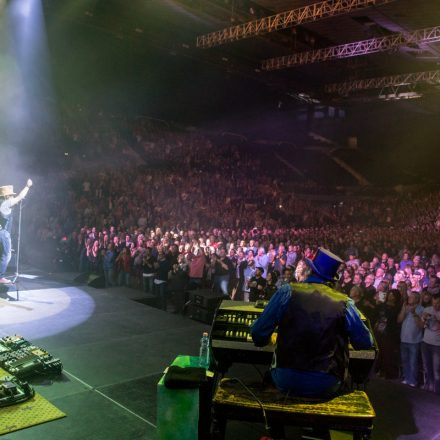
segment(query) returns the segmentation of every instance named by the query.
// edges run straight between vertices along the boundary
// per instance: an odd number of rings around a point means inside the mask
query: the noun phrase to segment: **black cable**
[[[222,380],[224,381],[237,382],[254,398],[259,405],[262,411],[265,423],[265,428],[268,432],[270,429],[270,427],[268,423],[266,412],[262,403],[249,387],[243,383],[239,378],[234,377],[232,378],[227,378]]]

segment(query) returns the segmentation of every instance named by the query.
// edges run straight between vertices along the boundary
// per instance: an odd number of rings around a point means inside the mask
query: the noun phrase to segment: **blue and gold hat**
[[[322,278],[329,281],[334,280],[338,269],[343,260],[328,250],[323,248],[319,248],[313,259],[304,259],[313,272],[318,275]]]

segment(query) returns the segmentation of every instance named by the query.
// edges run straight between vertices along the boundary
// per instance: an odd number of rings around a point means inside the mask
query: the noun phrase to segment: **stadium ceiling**
[[[197,46],[202,48],[211,47],[231,42],[293,27],[303,24],[317,21],[342,15],[365,8],[384,5],[397,0],[322,0],[319,2],[258,18],[235,25],[197,37]],[[250,8],[251,14],[255,14],[254,9]]]
[[[437,79],[429,81],[430,73],[440,68],[440,13],[439,0],[160,0],[50,0],[43,0],[50,22],[54,25],[60,18],[98,29],[121,40],[137,41],[137,46],[151,47],[175,57],[185,57],[193,62],[195,73],[204,63],[215,67],[226,76],[236,76],[263,84],[276,95],[287,96],[299,99],[310,97],[312,102],[364,101],[390,95],[424,97],[430,110],[440,108],[440,91]],[[227,38],[219,44],[200,44],[201,37],[236,26],[247,28],[246,38]],[[407,83],[398,86],[392,78],[407,74]],[[265,17],[281,16],[284,20],[266,22]],[[370,85],[383,83],[387,86],[378,90]],[[369,86],[359,86],[359,82],[368,81]],[[392,84],[392,93],[387,92],[388,83]],[[258,23],[260,27],[252,26],[248,23]],[[325,2],[327,7],[318,9]],[[340,92],[349,89],[350,93]]]
[[[224,55],[229,50],[233,61],[239,63],[240,55],[247,61],[251,58],[255,60],[254,69],[265,82],[280,86],[291,94],[307,92],[323,99],[329,99],[329,92],[336,91],[339,99],[341,88],[350,89],[350,96],[361,94],[379,97],[387,93],[382,87],[379,91],[371,87],[358,87],[359,81],[375,79],[377,84],[387,84],[386,78],[398,75],[419,74],[408,77],[414,80],[403,85],[402,96],[406,94],[408,85],[416,98],[425,94],[438,94],[438,81],[419,81],[420,75],[423,79],[432,71],[437,70],[440,62],[440,9],[438,0],[331,0],[327,1],[305,0],[255,0],[251,1],[214,0],[206,2],[216,6],[220,12],[212,15],[225,25],[197,35],[196,44],[200,51],[215,54],[218,50]],[[203,12],[202,6],[195,7],[195,2],[181,1],[182,5],[194,4],[193,10]],[[230,12],[229,23],[223,18],[227,8]],[[414,93],[419,86],[423,89],[423,93]]]

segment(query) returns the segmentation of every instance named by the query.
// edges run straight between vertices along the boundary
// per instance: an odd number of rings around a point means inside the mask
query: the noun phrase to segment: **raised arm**
[[[397,318],[397,323],[401,324],[404,320],[406,315],[407,309],[406,311],[406,306],[405,302],[402,306]]]
[[[11,207],[17,204],[26,197],[27,194],[30,188],[33,184],[32,180],[30,179],[28,179],[26,186],[25,186],[17,196],[17,197],[12,198],[11,201],[10,205]]]

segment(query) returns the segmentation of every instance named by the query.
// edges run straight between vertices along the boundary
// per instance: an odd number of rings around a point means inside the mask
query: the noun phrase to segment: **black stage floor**
[[[121,440],[154,439],[156,431],[156,385],[164,369],[178,354],[197,355],[201,333],[209,327],[179,315],[164,312],[135,301],[144,295],[141,291],[125,288],[96,289],[86,286],[75,286],[73,282],[74,274],[61,274],[53,275],[27,270],[25,274],[38,276],[22,278],[20,285],[20,301],[10,301],[16,297],[14,289],[0,295],[0,335],[20,334],[61,359],[64,366],[64,374],[57,380],[41,380],[33,383],[38,392],[67,414],[66,418],[2,436],[6,440],[72,440],[91,439]],[[405,439],[440,440],[440,397],[418,389],[412,389],[395,382],[374,379],[367,390],[378,414],[372,439],[383,440]],[[265,434],[263,425],[233,422],[228,425],[227,439],[258,439]],[[253,381],[259,376],[252,366],[235,365],[229,373]],[[290,430],[287,438],[297,439],[297,431]]]

